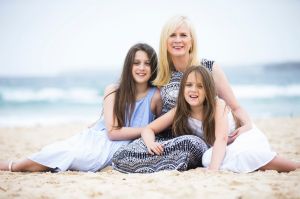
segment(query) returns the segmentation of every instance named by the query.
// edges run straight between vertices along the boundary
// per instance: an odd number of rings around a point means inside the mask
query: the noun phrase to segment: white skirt
[[[240,173],[246,173],[254,171],[265,165],[271,161],[277,154],[271,150],[270,146],[266,137],[257,127],[253,126],[253,128],[247,132],[245,132],[238,136],[233,143],[227,146],[225,156],[219,170],[226,170],[235,172]],[[202,161],[204,167],[208,167],[211,161],[212,153],[212,147],[203,154]]]
[[[128,144],[131,141],[113,141],[109,140],[106,129],[100,122],[93,127],[92,127],[78,134],[77,134],[66,140],[56,142],[45,147],[40,151],[28,157],[31,160],[38,163],[48,167],[55,172],[70,170],[83,171],[90,171],[94,172],[99,170],[111,164],[111,162],[113,155],[118,149],[124,145]]]

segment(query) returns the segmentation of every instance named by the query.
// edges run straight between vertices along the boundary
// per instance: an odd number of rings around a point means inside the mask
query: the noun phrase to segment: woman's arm
[[[153,155],[155,154],[160,155],[163,153],[163,146],[155,141],[155,134],[156,134],[162,131],[171,125],[174,118],[175,112],[176,109],[174,108],[168,112],[155,120],[149,124],[146,128],[144,128],[141,134],[141,136],[144,142],[148,149],[148,152]]]
[[[232,88],[231,88],[227,79],[226,76],[222,70],[218,65],[214,63],[213,66],[212,72],[213,76],[216,86],[218,94],[219,97],[223,99],[230,108],[231,108],[232,112],[239,121],[241,125],[241,127],[237,129],[235,129],[237,130],[231,134],[236,136],[232,136],[230,141],[233,141],[239,134],[249,130],[252,128],[252,124],[249,116],[245,110],[240,106],[233,92]]]
[[[213,146],[212,153],[211,162],[208,168],[210,170],[219,170],[219,168],[224,158],[226,150],[228,135],[229,128],[227,114],[228,116],[228,111],[223,100],[219,99],[218,98],[217,102],[215,118],[215,140]]]
[[[131,140],[140,137],[140,134],[143,128],[123,127],[119,129],[115,129],[114,126],[117,126],[117,121],[114,117],[113,108],[114,107],[115,95],[116,86],[114,85],[110,85],[105,88],[104,96],[106,96],[103,102],[103,108],[105,125],[108,132],[108,136],[110,140]]]

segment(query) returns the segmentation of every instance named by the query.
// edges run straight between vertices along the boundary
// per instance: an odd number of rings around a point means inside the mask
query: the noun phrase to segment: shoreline
[[[125,174],[115,171],[109,167],[97,173],[86,172],[76,172],[72,171],[57,173],[24,173],[0,171],[0,198],[97,198],[101,197],[106,198],[181,198],[261,198],[299,198],[300,194],[300,169],[289,173],[279,173],[275,171],[268,171],[264,172],[260,171],[246,174],[240,174],[222,171],[218,172],[207,172],[202,168],[193,169],[185,172],[171,171],[166,171],[150,174]],[[44,146],[55,141],[67,138],[87,128],[87,127],[93,123],[84,122],[80,123],[71,123],[52,125],[37,125],[33,127],[0,127],[0,142],[1,160],[13,160],[24,157],[39,150]],[[286,118],[278,118],[254,119],[255,125],[263,131],[267,137],[273,150],[285,157],[293,160],[300,161],[300,117]]]

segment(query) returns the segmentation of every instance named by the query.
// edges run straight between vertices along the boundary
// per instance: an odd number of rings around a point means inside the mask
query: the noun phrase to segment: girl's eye
[[[193,85],[190,83],[186,83],[185,86],[187,87],[191,87]]]
[[[201,89],[203,88],[203,85],[202,84],[198,84],[197,87]]]
[[[145,65],[149,66],[150,64],[150,62],[145,62]]]
[[[140,60],[136,59],[137,60],[133,60],[133,64],[140,64],[142,62]]]

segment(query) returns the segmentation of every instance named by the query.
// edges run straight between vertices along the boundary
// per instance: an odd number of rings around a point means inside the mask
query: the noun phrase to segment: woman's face
[[[172,56],[176,57],[188,55],[192,45],[192,40],[190,32],[186,24],[183,24],[177,28],[174,32],[172,32],[167,40],[167,47],[168,53]]]
[[[135,82],[140,84],[147,83],[151,76],[151,70],[150,61],[146,52],[140,50],[136,52],[132,68],[132,74]]]
[[[200,74],[195,74],[197,73],[193,72],[189,74],[186,82],[184,86],[184,97],[187,103],[192,107],[202,107],[206,97],[205,89],[204,88],[202,78]]]

